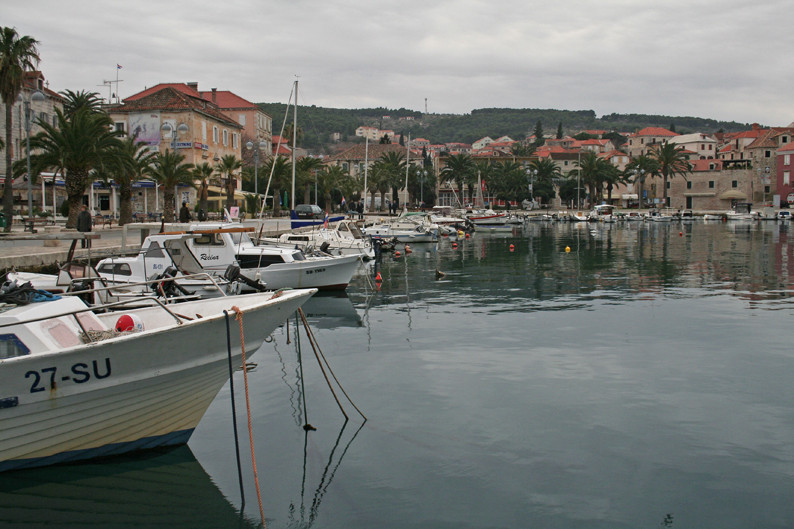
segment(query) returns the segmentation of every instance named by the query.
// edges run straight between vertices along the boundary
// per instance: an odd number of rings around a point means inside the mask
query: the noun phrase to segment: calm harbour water
[[[305,333],[296,336],[294,320],[251,358],[258,366],[248,374],[255,451],[263,508],[269,528],[781,528],[794,526],[794,346],[790,329],[794,307],[794,223],[692,224],[630,223],[622,225],[550,224],[532,223],[513,233],[476,233],[468,240],[416,246],[411,254],[396,259],[385,255],[377,270],[384,280],[377,290],[371,280],[375,265],[363,266],[344,296],[317,296],[303,307],[323,353],[352,400],[368,418],[364,424],[348,401],[341,401],[350,418],[346,423],[329,391]],[[256,527],[260,520],[249,447],[242,373],[235,374],[245,504],[243,512],[234,451],[229,384],[219,394],[186,447],[120,459],[0,475],[0,527]],[[301,399],[297,345],[301,351],[306,396]],[[313,431],[302,430],[304,402]]]

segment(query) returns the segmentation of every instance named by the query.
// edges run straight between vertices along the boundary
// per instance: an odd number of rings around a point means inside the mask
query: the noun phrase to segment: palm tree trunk
[[[82,203],[82,199],[86,189],[87,175],[81,171],[72,170],[65,179],[65,187],[67,195],[67,200],[69,204],[69,213],[66,225],[67,228],[75,228],[77,225],[77,219]]]
[[[205,177],[201,182],[199,193],[199,208],[206,213],[208,210],[208,183]]]
[[[273,213],[274,217],[278,217],[280,213],[280,189],[274,185],[273,190]]]
[[[174,200],[174,192],[172,186],[164,186],[163,193],[163,221],[171,223],[175,221]]]
[[[13,218],[13,180],[11,167],[12,163],[12,114],[13,104],[11,105],[5,105],[5,126],[6,133],[5,138],[5,155],[6,165],[4,190],[2,200],[2,207],[4,216],[6,221],[5,232],[10,232]]]
[[[119,227],[132,222],[132,208],[131,204],[132,188],[131,184],[128,181],[120,185],[119,193],[120,199],[120,206]]]

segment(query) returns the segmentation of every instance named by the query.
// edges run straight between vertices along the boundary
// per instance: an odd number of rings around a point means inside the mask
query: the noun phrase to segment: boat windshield
[[[250,238],[246,232],[235,232],[230,234],[232,238],[234,245],[247,244],[253,244]]]

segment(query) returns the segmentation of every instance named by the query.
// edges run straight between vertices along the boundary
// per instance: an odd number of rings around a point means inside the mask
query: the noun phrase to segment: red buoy
[[[380,273],[379,271],[376,275],[375,280],[377,282],[382,282],[382,278]]]

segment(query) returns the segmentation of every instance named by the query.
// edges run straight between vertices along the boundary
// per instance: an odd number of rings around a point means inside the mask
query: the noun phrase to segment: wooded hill
[[[304,133],[301,146],[315,152],[330,152],[334,143],[332,133],[340,133],[342,142],[364,141],[354,135],[358,126],[370,126],[394,131],[398,138],[400,134],[426,138],[433,144],[453,142],[471,143],[485,136],[496,138],[506,135],[515,140],[521,140],[532,134],[539,121],[546,135],[555,135],[560,124],[565,135],[574,135],[584,130],[601,130],[629,133],[649,126],[662,127],[684,134],[695,132],[735,132],[749,129],[752,125],[704,118],[635,114],[609,114],[598,118],[593,110],[516,109],[498,108],[477,109],[468,114],[427,114],[402,108],[397,110],[384,108],[348,109],[323,108],[312,105],[298,107],[298,128]],[[286,105],[281,103],[258,103],[259,107],[273,118],[273,135],[280,135]],[[293,119],[291,112],[287,123]]]

